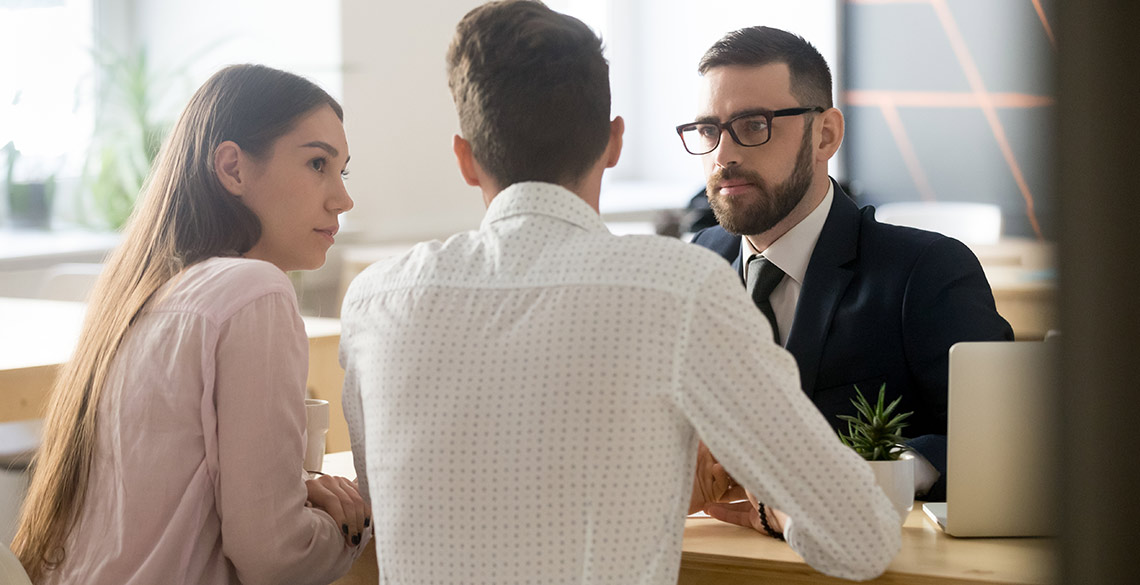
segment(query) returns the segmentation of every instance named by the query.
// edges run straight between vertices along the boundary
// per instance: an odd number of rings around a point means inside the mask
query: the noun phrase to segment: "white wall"
[[[451,137],[457,130],[456,117],[446,85],[444,55],[457,21],[479,0],[433,0],[429,2],[370,0],[99,0],[101,7],[103,36],[122,48],[143,44],[156,71],[187,70],[163,90],[162,113],[172,121],[195,88],[219,68],[232,63],[256,62],[302,74],[314,80],[342,102],[352,159],[348,187],[357,207],[345,216],[341,241],[379,242],[430,239],[477,226],[483,211],[478,191],[463,184],[451,153]]]
[[[135,41],[145,46],[153,68],[158,71],[185,70],[185,75],[177,78],[167,106],[178,112],[194,90],[212,74],[226,65],[242,63],[258,63],[300,74],[314,81],[339,100],[342,95],[340,0],[165,0],[104,0],[108,3],[127,3],[131,22],[128,26],[136,33]]]
[[[477,0],[435,0],[431,2],[397,2],[366,0],[342,0],[342,20],[346,129],[353,157],[349,187],[357,207],[348,214],[347,223],[362,241],[377,242],[442,238],[458,231],[477,228],[484,210],[479,191],[463,183],[452,154],[452,136],[458,132],[458,122],[447,85],[445,55],[456,24],[472,8],[482,3]]]

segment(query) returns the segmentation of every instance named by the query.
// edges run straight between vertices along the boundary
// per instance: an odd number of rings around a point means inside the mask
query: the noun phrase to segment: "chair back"
[[[86,301],[103,269],[103,264],[95,263],[62,263],[53,266],[46,270],[40,285],[39,298],[50,300],[71,301]]]
[[[891,202],[876,207],[875,216],[879,222],[905,226],[941,233],[969,245],[998,243],[1002,232],[1002,219],[1000,207],[992,204],[961,202]]]
[[[29,475],[27,468],[40,444],[42,432],[42,419],[0,422],[0,548],[7,548],[15,534],[20,510],[29,484]],[[1,578],[0,585],[6,585],[11,582]],[[4,575],[1,571],[0,577]]]

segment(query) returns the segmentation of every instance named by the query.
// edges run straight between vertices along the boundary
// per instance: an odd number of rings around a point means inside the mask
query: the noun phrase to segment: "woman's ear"
[[[243,182],[244,176],[242,165],[243,153],[240,147],[234,141],[224,141],[216,149],[214,155],[214,169],[217,177],[225,189],[235,196],[243,196],[247,183]]]

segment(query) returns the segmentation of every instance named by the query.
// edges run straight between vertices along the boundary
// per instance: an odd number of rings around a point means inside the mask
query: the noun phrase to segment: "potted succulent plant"
[[[895,413],[901,397],[885,405],[885,383],[880,387],[876,403],[870,404],[856,386],[857,397],[852,400],[859,416],[839,415],[839,418],[847,422],[847,433],[840,433],[840,440],[869,462],[880,486],[894,505],[900,516],[900,523],[904,521],[913,507],[914,499],[914,474],[913,459],[899,458],[905,450],[901,431],[906,425],[905,421],[912,413]]]

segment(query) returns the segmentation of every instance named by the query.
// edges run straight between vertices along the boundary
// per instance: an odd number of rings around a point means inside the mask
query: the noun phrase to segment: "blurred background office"
[[[614,113],[628,121],[622,162],[607,175],[601,211],[616,233],[649,233],[687,205],[704,184],[699,161],[682,150],[672,127],[694,117],[697,61],[705,48],[728,30],[759,23],[795,31],[815,44],[834,68],[837,104],[847,114],[847,137],[831,171],[862,203],[879,206],[884,220],[937,227],[967,241],[984,262],[1001,309],[1022,339],[1040,338],[1049,329],[1064,327],[1067,350],[1063,377],[1067,463],[1082,473],[1068,474],[1057,517],[1069,525],[1065,582],[1113,582],[1114,576],[1137,574],[1119,548],[1123,526],[1136,526],[1135,506],[1115,494],[1134,485],[1113,449],[1137,444],[1136,426],[1124,417],[1139,410],[1130,365],[1139,362],[1134,338],[1140,323],[1135,306],[1138,212],[1123,170],[1132,162],[1139,47],[1125,23],[1139,22],[1137,3],[1107,0],[1066,3],[1050,0],[549,0],[552,7],[578,16],[603,35],[611,65]],[[409,245],[478,226],[483,209],[478,193],[463,183],[452,160],[451,137],[458,128],[446,83],[443,57],[456,23],[478,0],[385,1],[365,0],[0,0],[0,295],[82,299],[129,208],[162,135],[194,88],[222,65],[257,61],[311,77],[344,103],[352,158],[349,189],[356,201],[325,269],[295,279],[306,314],[336,317],[344,285],[359,268]]]
[[[82,296],[82,281],[98,268],[90,267],[115,240],[106,233],[121,225],[163,134],[192,90],[220,66],[236,62],[260,62],[310,76],[343,102],[353,159],[349,189],[356,200],[324,270],[296,277],[305,312],[336,317],[344,284],[367,263],[422,241],[478,226],[483,204],[456,172],[449,141],[458,128],[445,79],[443,56],[457,20],[478,1],[376,2],[369,0],[199,0],[4,0],[0,2],[0,51],[25,58],[6,60],[0,84],[0,139],[10,171],[0,207],[0,295]],[[1049,1],[884,2],[880,0],[708,0],[551,0],[552,7],[580,17],[603,36],[611,64],[614,113],[627,119],[622,163],[607,174],[601,210],[615,233],[652,233],[681,211],[704,186],[699,159],[684,153],[672,128],[695,116],[698,58],[710,44],[729,30],[758,23],[794,31],[814,42],[834,69],[836,101],[849,118],[846,145],[832,164],[832,173],[863,203],[881,206],[884,220],[940,229],[968,241],[987,265],[1005,313],[1023,338],[1038,338],[1055,325],[1049,150],[1045,147],[1054,107],[1049,78],[1056,49]]]

